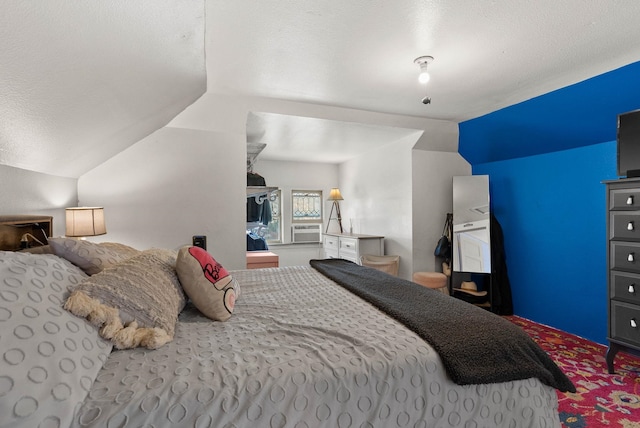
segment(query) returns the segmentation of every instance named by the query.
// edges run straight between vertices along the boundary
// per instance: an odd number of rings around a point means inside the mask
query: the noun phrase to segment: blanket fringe
[[[112,341],[114,345],[117,349],[125,349],[143,346],[149,349],[157,349],[173,339],[163,328],[154,328],[138,327],[138,323],[134,321],[124,326],[120,318],[118,309],[107,306],[103,304],[97,299],[90,297],[85,292],[75,289],[64,304],[64,308],[75,315],[87,319],[90,323],[98,328],[101,337]]]

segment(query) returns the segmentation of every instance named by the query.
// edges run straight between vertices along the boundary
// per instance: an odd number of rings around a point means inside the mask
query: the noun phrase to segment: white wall
[[[435,257],[433,253],[437,242],[441,235],[447,213],[451,213],[453,209],[452,188],[452,177],[471,175],[471,165],[457,153],[413,150],[412,155],[412,198],[413,202],[412,211],[413,247],[412,251],[414,272],[419,271],[441,271],[440,260]]]
[[[2,204],[0,210],[0,215],[15,215],[19,214],[36,215],[53,215],[53,236],[62,236],[65,232],[65,225],[64,208],[77,205],[77,180],[73,178],[58,177],[3,165],[0,165],[0,200]]]
[[[343,226],[349,229],[350,221],[353,220],[353,232],[372,235],[381,235],[385,237],[385,254],[400,256],[399,276],[408,279],[412,276],[412,200],[411,151],[419,134],[415,136],[391,143],[340,165],[340,188],[344,199],[342,209]]]
[[[430,138],[422,142],[427,147],[447,147],[453,152],[457,151],[457,124],[447,121],[401,116],[288,101],[207,93],[164,128],[137,143],[78,179],[78,192],[81,204],[105,206],[108,232],[103,239],[124,242],[138,248],[157,246],[173,248],[190,242],[192,234],[208,234],[209,251],[231,270],[245,267],[246,183],[246,124],[248,112],[255,111],[294,115],[426,130]],[[406,252],[411,250],[411,192],[411,152],[409,147],[401,153],[391,149],[376,158],[381,169],[368,169],[367,177],[377,177],[386,165],[396,165],[401,169],[394,172],[403,176],[400,183],[389,169],[387,186],[393,182],[402,193],[402,204],[389,201],[396,208],[358,225],[361,233],[384,234],[394,238],[388,242],[388,252],[403,253],[410,262]],[[402,219],[403,228],[392,224],[398,212],[407,217]],[[351,195],[359,193],[345,189],[345,208]],[[359,215],[355,214],[343,214],[343,218]],[[337,183],[342,186],[341,171]],[[388,234],[386,227],[392,227]]]
[[[246,243],[244,239],[246,174],[238,165],[245,165],[245,143],[243,135],[238,135],[173,128],[163,128],[81,177],[78,182],[81,205],[104,205],[108,233],[100,240],[126,243],[140,249],[153,247],[174,248],[191,243],[192,235],[207,234],[207,250],[228,269],[244,269]]]
[[[440,236],[446,213],[452,211],[452,177],[458,175],[471,175],[471,166],[457,153],[417,150],[412,148],[415,139],[394,142],[341,165],[257,160],[254,171],[265,177],[268,185],[282,188],[283,194],[284,216],[290,221],[290,191],[295,188],[308,189],[321,189],[327,196],[331,187],[340,187],[345,200],[340,202],[344,229],[347,233],[352,219],[355,233],[385,235],[385,253],[401,255],[400,276],[409,279],[414,271],[439,271],[442,267],[432,253]],[[322,249],[315,245],[271,245],[270,250],[280,256],[280,266],[307,264],[309,259],[323,256]],[[324,209],[327,217],[331,206],[327,203]],[[285,230],[285,239],[289,238],[288,230]],[[336,222],[332,222],[332,232]]]

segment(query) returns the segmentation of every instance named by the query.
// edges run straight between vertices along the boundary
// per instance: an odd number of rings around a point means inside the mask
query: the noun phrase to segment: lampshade
[[[106,229],[104,215],[104,209],[101,207],[74,207],[70,208],[66,208],[66,231],[65,235],[68,237],[79,237],[94,236],[106,234]]]
[[[343,200],[343,198],[338,188],[332,188],[330,192],[329,196],[327,200],[331,201],[342,200]]]

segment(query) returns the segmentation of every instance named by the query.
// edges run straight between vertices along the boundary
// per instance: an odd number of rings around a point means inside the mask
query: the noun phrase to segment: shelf
[[[20,242],[23,236],[30,235],[45,244],[52,233],[52,216],[22,215],[4,215],[0,217],[0,250],[16,251],[20,249]],[[40,245],[32,239],[34,238],[27,238],[31,245]]]

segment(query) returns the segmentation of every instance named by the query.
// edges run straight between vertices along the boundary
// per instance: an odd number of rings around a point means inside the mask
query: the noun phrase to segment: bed
[[[559,427],[556,390],[535,377],[501,382],[462,385],[453,382],[434,347],[399,321],[311,266],[230,271],[240,291],[231,316],[224,322],[208,319],[188,299],[179,313],[172,338],[155,349],[139,346],[129,349],[117,349],[90,322],[63,309],[70,294],[94,277],[60,255],[1,251],[0,262],[0,426],[51,427],[148,427],[181,426],[208,427],[484,427]],[[440,299],[456,300],[424,288],[420,293]],[[114,270],[122,261],[116,261],[97,275]]]

